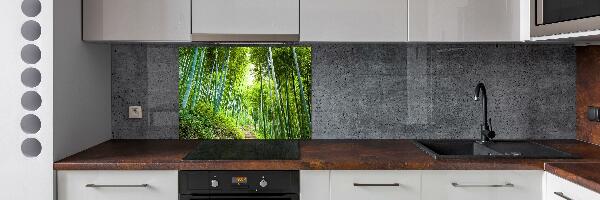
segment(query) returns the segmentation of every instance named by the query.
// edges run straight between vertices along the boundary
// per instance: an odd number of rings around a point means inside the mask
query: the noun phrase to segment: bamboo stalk
[[[278,126],[276,122],[275,124],[276,117],[275,110],[273,107],[275,104],[275,98],[273,98],[273,87],[271,81],[269,81],[269,95],[271,102],[270,107],[270,112],[272,117],[270,121],[271,128],[271,132],[270,136],[272,137],[276,137],[276,135],[275,135],[278,131]],[[267,64],[267,72],[270,76],[272,70],[269,64]],[[272,76],[271,79],[272,81]]]
[[[228,49],[227,53],[223,65],[222,63],[222,68],[221,73],[219,79],[219,83],[217,86],[217,94],[216,99],[214,103],[214,108],[215,112],[218,112],[220,108],[224,90],[225,86],[226,79],[228,66],[230,53],[229,48]]]
[[[274,70],[275,72],[275,67],[273,63],[273,59],[272,48],[268,46],[268,63],[270,66],[271,70],[271,75],[274,83],[275,97],[278,98],[274,101],[277,101],[277,105],[278,121],[280,128],[279,132],[277,132],[278,136],[281,136],[281,133],[285,133],[286,132],[283,120],[280,118],[283,117],[283,113],[281,111],[283,107],[281,104],[282,102],[281,96],[279,92],[279,88],[277,83],[277,79]],[[282,137],[277,137],[280,138]]]
[[[283,80],[285,80],[285,84],[286,104],[286,120],[288,128],[288,134],[287,138],[293,137],[293,132],[290,120],[290,111],[289,94],[289,80],[288,82],[289,77],[288,77]]]
[[[197,82],[196,86],[194,89],[194,94],[192,100],[192,104],[191,108],[194,109],[196,106],[197,101],[200,95],[200,93],[202,89],[202,82],[204,70],[204,65],[203,67],[205,52],[206,48],[202,48],[199,61],[199,72],[196,78]]]
[[[188,100],[192,84],[191,86],[191,84],[195,70],[196,61],[198,54],[198,47],[196,47],[194,51],[194,59],[191,67],[191,71],[186,81],[186,91],[184,95],[182,105],[183,109],[185,109],[187,105]]]
[[[303,121],[307,123],[306,124],[310,126],[310,115],[308,109],[308,107],[304,98],[304,89],[300,71],[298,62],[297,55],[295,47],[292,47],[292,50],[294,59],[294,63],[296,68],[298,81],[299,83],[300,97],[302,104],[303,113],[307,115],[308,117],[308,119],[305,118],[307,117],[303,117]],[[307,133],[305,134],[302,135],[308,135],[309,131],[310,130],[304,130],[303,132]],[[304,129],[310,128],[308,127],[304,127]]]
[[[297,98],[298,93],[296,89],[296,84],[295,79],[294,72],[291,72],[292,79],[292,83],[293,87],[292,86],[293,92],[294,103],[296,110],[296,119],[298,127],[298,134],[300,135],[301,130],[303,126],[303,120],[301,120],[302,113],[301,113],[302,111],[299,106],[300,106],[300,102],[297,100],[300,98]]]
[[[267,138],[266,133],[266,124],[265,113],[263,107],[263,81],[262,68],[261,66],[263,65],[259,65],[259,69],[260,87],[260,112],[262,116],[262,120],[263,122],[262,124],[263,128],[262,130],[263,134],[263,138]]]

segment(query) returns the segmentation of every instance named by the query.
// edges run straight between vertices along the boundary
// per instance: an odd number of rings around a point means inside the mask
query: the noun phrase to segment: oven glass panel
[[[536,15],[543,18],[543,24],[548,24],[591,17],[600,16],[600,0],[537,0],[538,5],[538,11],[539,13],[539,8],[543,9],[542,16]]]

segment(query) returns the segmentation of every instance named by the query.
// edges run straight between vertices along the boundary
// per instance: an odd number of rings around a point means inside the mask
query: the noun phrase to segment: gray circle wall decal
[[[21,150],[23,154],[27,157],[37,157],[41,152],[42,148],[41,144],[37,139],[33,138],[28,138],[24,140],[21,145]]]
[[[24,15],[25,15],[29,17],[34,17],[38,15],[41,11],[41,2],[38,0],[24,0],[21,5],[21,9]]]
[[[25,133],[31,134],[35,134],[36,133],[40,130],[41,126],[41,122],[39,118],[35,115],[32,114],[28,114],[23,117],[20,124],[22,129]]]
[[[38,62],[41,58],[41,52],[38,46],[37,46],[33,44],[28,44],[23,47],[21,51],[21,57],[24,62],[28,64],[34,64]]]
[[[21,75],[21,82],[26,86],[31,88],[35,87],[39,85],[41,81],[41,75],[40,71],[35,68],[28,68],[24,70]]]
[[[33,111],[38,109],[41,105],[42,101],[41,97],[37,92],[33,91],[27,91],[22,95],[21,102],[23,108],[29,111]]]
[[[35,21],[31,20],[29,20],[24,23],[21,28],[21,33],[23,37],[27,40],[32,41],[36,40],[40,37],[41,33],[41,27],[39,23]]]

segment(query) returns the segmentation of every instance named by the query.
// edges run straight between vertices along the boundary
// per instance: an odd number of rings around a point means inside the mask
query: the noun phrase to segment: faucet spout
[[[487,95],[485,85],[482,83],[478,83],[475,89],[475,93],[474,100],[477,101],[482,100],[483,114],[483,122],[481,125],[481,142],[488,142],[495,137],[495,133],[491,128],[489,123],[488,125],[488,110]]]

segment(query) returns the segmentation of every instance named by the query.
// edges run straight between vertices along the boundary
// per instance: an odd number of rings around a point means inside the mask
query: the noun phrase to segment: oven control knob
[[[264,188],[265,187],[269,184],[268,183],[265,179],[262,179],[259,183],[260,186]]]
[[[219,182],[216,180],[211,180],[211,187],[215,188],[219,186]]]

